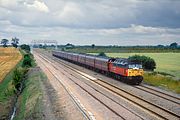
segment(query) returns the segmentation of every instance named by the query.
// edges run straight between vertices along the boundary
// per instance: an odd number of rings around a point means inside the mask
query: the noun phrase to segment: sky
[[[59,44],[65,44],[69,43],[77,45],[89,45],[93,44],[98,45],[118,45],[123,46],[130,45],[168,45],[174,42],[180,43],[180,0],[0,0],[0,39],[5,38],[11,40],[12,37],[16,37],[20,39],[20,44],[27,43],[25,44],[30,44],[32,40],[57,40]]]

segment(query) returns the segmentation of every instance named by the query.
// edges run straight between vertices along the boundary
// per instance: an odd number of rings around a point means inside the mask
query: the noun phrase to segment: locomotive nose
[[[143,70],[138,68],[139,69],[128,69],[128,76],[139,76],[143,75]]]

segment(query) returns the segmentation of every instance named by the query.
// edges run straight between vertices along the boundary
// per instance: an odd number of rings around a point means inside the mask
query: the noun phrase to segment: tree
[[[27,52],[30,52],[30,46],[25,44],[24,44],[19,47]]]
[[[107,55],[103,52],[101,52],[97,55],[100,56],[106,57]]]
[[[57,47],[56,46],[52,44],[50,46],[53,48]]]
[[[170,48],[177,48],[178,46],[179,45],[175,42],[170,44]]]
[[[39,44],[39,48],[43,48],[43,45],[41,44]]]
[[[1,42],[2,45],[3,43],[3,47],[7,47],[7,45],[9,41],[8,39],[2,39]]]
[[[18,68],[19,69],[16,68],[13,73],[13,84],[18,91],[20,91],[21,82],[23,78],[23,74],[22,69]]]
[[[16,38],[12,38],[12,43],[13,47],[17,48],[18,47],[19,39],[15,37]]]
[[[155,62],[152,58],[148,57],[147,57],[146,61],[145,59],[144,67],[149,70],[153,71],[156,67],[156,63]]]
[[[144,69],[154,71],[152,70],[156,69],[156,62],[154,61],[155,60],[149,57],[145,56],[133,55],[135,56],[130,56],[128,59],[131,61],[136,61],[140,63],[142,63],[142,65]]]
[[[30,54],[25,54],[24,57],[22,65],[22,67],[28,67],[26,68],[31,67],[32,67],[32,60]]]
[[[48,48],[47,47],[47,45],[45,44],[41,47],[44,49]]]
[[[95,46],[95,44],[92,44],[91,47],[94,48]]]
[[[66,49],[70,49],[75,47],[75,45],[69,43],[68,42],[65,46]]]
[[[164,45],[157,45],[157,48],[164,48]]]
[[[62,48],[61,51],[65,51],[65,48]]]

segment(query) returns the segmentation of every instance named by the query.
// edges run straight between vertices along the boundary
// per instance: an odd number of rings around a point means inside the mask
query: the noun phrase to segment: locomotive
[[[136,61],[131,61],[125,58],[117,58],[103,57],[92,55],[76,53],[67,52],[63,51],[52,51],[52,55],[54,56],[65,60],[82,66],[95,70],[95,71],[103,73],[111,76],[117,79],[129,84],[133,84],[137,85],[141,83],[143,79],[143,73],[142,64]]]

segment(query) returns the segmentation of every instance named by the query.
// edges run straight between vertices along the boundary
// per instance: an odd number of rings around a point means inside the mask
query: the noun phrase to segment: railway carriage
[[[52,52],[53,56],[57,57],[70,61],[74,63],[78,63],[79,64],[95,70],[102,73],[107,73],[107,74],[112,76],[115,78],[127,83],[132,84],[139,84],[142,82],[143,78],[143,71],[141,63],[140,63],[136,61],[129,61],[128,59],[122,58],[116,58],[100,57],[92,55],[82,54],[74,53],[59,51],[54,51]]]
[[[72,56],[72,61],[76,62],[77,64],[78,60],[79,54],[73,53]]]
[[[53,56],[60,58],[61,58],[62,54],[63,54],[63,52],[53,51]]]
[[[64,57],[62,58],[67,59],[67,56],[68,54],[64,52],[63,53],[61,57]]]
[[[108,72],[108,68],[109,58],[97,57],[95,57],[95,65],[94,65],[96,69],[101,70],[104,72]]]
[[[82,65],[85,65],[86,63],[86,55],[84,54],[79,54],[78,57],[78,63]]]
[[[67,58],[70,62],[72,59],[72,53],[67,53]]]
[[[95,56],[87,55],[86,56],[86,63],[85,64],[91,68],[95,68]]]

